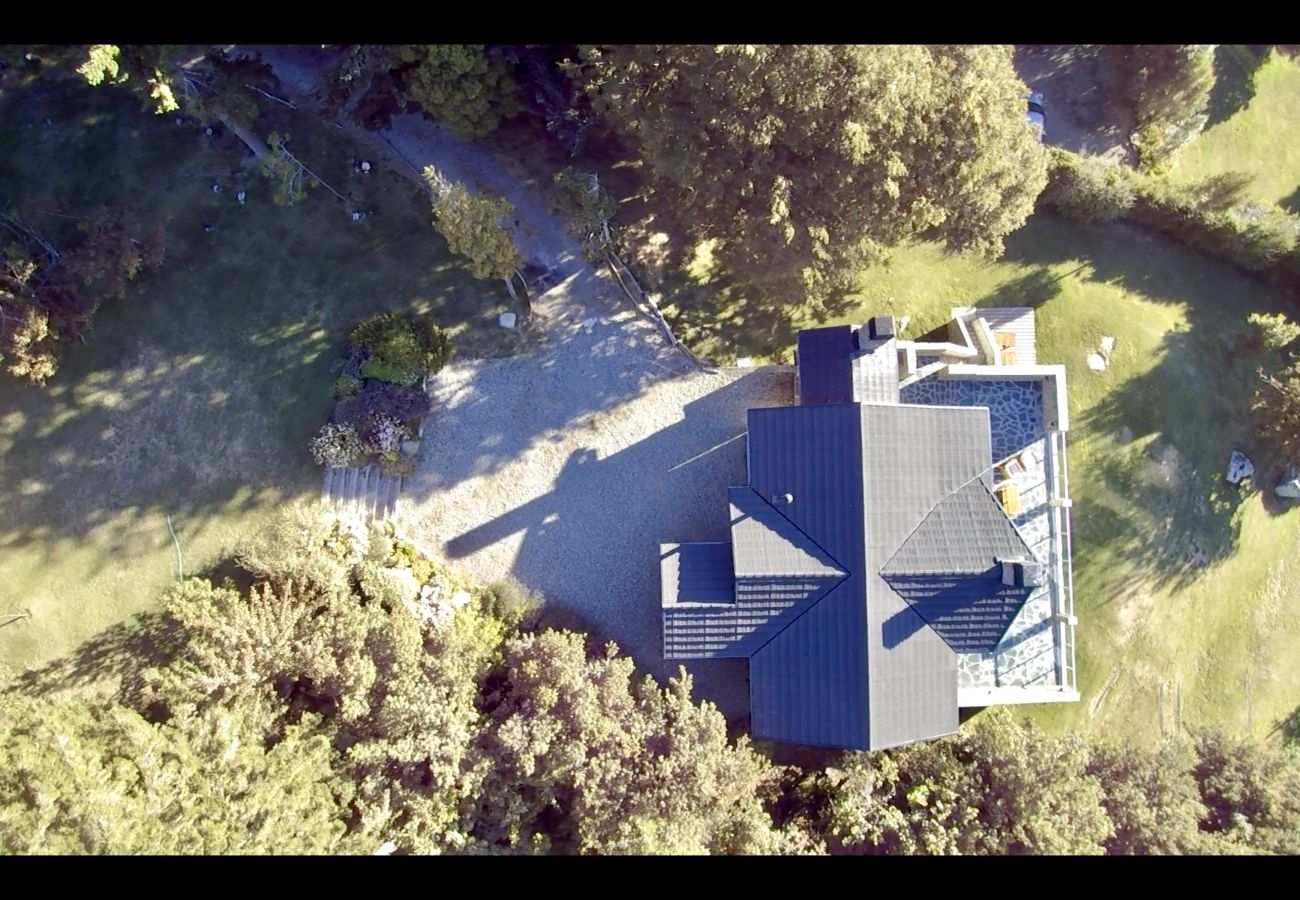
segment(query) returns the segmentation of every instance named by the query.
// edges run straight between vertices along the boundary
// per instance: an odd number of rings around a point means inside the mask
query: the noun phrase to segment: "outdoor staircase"
[[[360,467],[325,468],[322,491],[322,501],[335,515],[356,517],[364,521],[383,521],[392,517],[396,512],[402,481],[401,476],[383,475],[377,466],[368,465]]]

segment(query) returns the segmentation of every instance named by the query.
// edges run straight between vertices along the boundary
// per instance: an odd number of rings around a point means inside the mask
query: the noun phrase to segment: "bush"
[[[395,457],[402,442],[410,437],[407,429],[399,422],[388,417],[376,416],[368,419],[357,431],[362,449],[366,452],[379,454],[387,457],[391,454]]]
[[[436,325],[431,319],[423,318],[416,323],[415,330],[419,345],[425,356],[425,364],[429,372],[436,373],[450,361],[452,354],[451,336],[448,332]]]
[[[425,355],[412,325],[408,320],[391,313],[383,313],[361,323],[349,334],[348,341],[352,346],[369,353],[369,358],[361,365],[360,376],[368,378],[375,378],[408,386],[420,380],[425,372]]]
[[[364,555],[364,559],[380,564],[387,564],[393,555],[394,547],[393,541],[381,524],[373,521],[369,527],[367,548]]]
[[[284,509],[272,523],[242,541],[236,553],[236,562],[258,579],[270,582],[278,587],[285,587],[291,582],[306,583],[320,590],[325,596],[335,599],[346,597],[349,590],[346,561],[352,552],[351,544],[335,522],[313,510],[294,506]]]
[[[350,423],[360,428],[368,421],[380,419],[389,419],[399,422],[412,422],[423,418],[431,409],[430,397],[419,386],[403,386],[371,378],[364,383],[358,395],[359,402],[349,407]]]
[[[359,392],[363,383],[360,378],[345,372],[338,377],[334,383],[332,393],[337,398],[342,398],[352,396]]]
[[[1052,147],[1048,186],[1044,193],[1044,201],[1053,206],[1068,218],[1081,222],[1111,222],[1128,215],[1134,204],[1135,194],[1131,175],[1125,167],[1115,161],[1102,157],[1083,157]]]
[[[407,595],[407,587],[396,573],[380,564],[370,560],[364,560],[357,565],[357,580],[362,593],[367,599],[390,609],[400,606],[404,600],[414,599]]]
[[[539,592],[530,590],[514,578],[508,577],[493,582],[479,589],[479,596],[489,613],[510,627],[528,628],[534,625],[544,605],[544,596]]]
[[[310,449],[314,458],[318,465],[333,467],[349,466],[363,454],[364,449],[356,428],[349,424],[325,424],[310,444]]]

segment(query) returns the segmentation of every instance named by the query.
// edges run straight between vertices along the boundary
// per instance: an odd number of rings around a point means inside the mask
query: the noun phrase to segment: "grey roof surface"
[[[864,329],[856,332],[860,348],[854,353],[852,361],[853,366],[854,400],[865,403],[882,403],[897,404],[899,400],[899,369],[897,344],[895,339],[873,340],[868,337],[868,332]]]
[[[844,325],[804,330],[797,335],[797,356],[799,379],[799,404],[814,405],[847,402],[853,399],[853,373],[851,359],[857,348],[852,326]]]
[[[945,573],[981,574],[992,568],[996,560],[1033,559],[1032,553],[982,479],[976,477],[940,501],[919,523],[881,570],[884,575],[903,575]]]
[[[731,544],[726,542],[693,543],[661,545],[661,586],[664,606],[692,603],[735,604],[735,579]]]

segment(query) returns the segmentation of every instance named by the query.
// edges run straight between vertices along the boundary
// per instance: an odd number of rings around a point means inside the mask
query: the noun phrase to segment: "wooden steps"
[[[356,517],[364,521],[383,521],[395,515],[401,489],[402,477],[383,474],[377,466],[368,465],[359,467],[325,468],[323,478],[321,500],[335,515]]]

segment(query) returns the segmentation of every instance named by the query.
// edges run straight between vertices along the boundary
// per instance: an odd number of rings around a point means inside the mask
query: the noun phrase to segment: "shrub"
[[[1083,157],[1053,147],[1048,186],[1044,194],[1044,201],[1055,207],[1068,218],[1082,222],[1111,222],[1126,216],[1134,205],[1134,187],[1128,170],[1117,162],[1103,157]]]
[[[391,313],[383,313],[361,323],[349,334],[348,341],[352,346],[368,352],[370,357],[360,366],[360,376],[368,378],[375,378],[405,385],[415,384],[424,373],[425,355],[410,321]]]
[[[404,600],[413,599],[407,596],[407,587],[393,571],[371,560],[364,560],[357,565],[357,578],[359,587],[366,598],[389,608],[400,606]]]
[[[416,337],[421,348],[425,355],[425,365],[430,372],[436,372],[440,370],[450,361],[452,354],[451,336],[448,332],[438,326],[430,319],[426,317],[419,320],[415,326]]]
[[[528,628],[534,624],[544,605],[544,596],[539,592],[530,590],[511,576],[491,583],[479,589],[479,596],[485,607],[492,615],[510,627]]]
[[[419,386],[402,386],[379,380],[367,380],[359,392],[360,403],[353,414],[357,417],[351,421],[356,425],[375,419],[390,419],[400,422],[409,422],[420,419],[430,412],[431,402],[429,397]]]
[[[283,587],[293,582],[305,582],[332,599],[346,597],[348,593],[347,569],[344,562],[351,554],[351,546],[345,533],[341,532],[337,523],[313,510],[294,506],[284,509],[272,523],[243,540],[235,553],[238,564],[257,578]]]
[[[364,555],[365,560],[385,565],[393,555],[394,546],[391,538],[380,524],[372,522],[369,529],[367,548]]]
[[[310,444],[310,449],[317,464],[330,467],[340,467],[350,465],[362,455],[364,449],[356,429],[350,424],[325,424]]]
[[[333,387],[333,395],[337,398],[342,398],[351,396],[356,394],[360,391],[363,382],[358,377],[345,373],[338,376]]]
[[[402,442],[409,436],[407,431],[402,424],[388,417],[378,416],[367,419],[364,425],[357,430],[361,446],[365,452],[385,455],[396,454]]]

